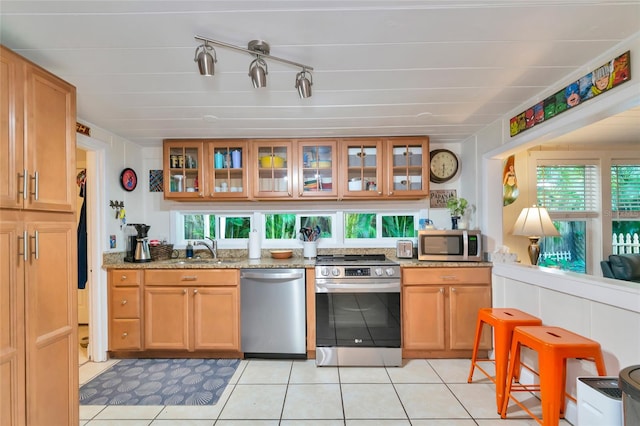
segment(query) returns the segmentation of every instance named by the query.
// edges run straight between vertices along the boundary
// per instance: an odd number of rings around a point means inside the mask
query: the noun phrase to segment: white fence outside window
[[[640,253],[640,238],[636,232],[632,235],[628,233],[626,235],[621,233],[617,234],[613,233],[612,238],[613,254],[621,254],[636,253]]]

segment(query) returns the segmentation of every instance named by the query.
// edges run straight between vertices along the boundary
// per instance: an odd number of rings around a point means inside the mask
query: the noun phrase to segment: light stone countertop
[[[245,257],[224,257],[222,263],[210,258],[195,258],[190,260],[185,258],[162,260],[140,263],[124,262],[121,257],[105,258],[102,267],[107,270],[114,269],[210,269],[223,268],[227,269],[254,268],[315,268],[315,259],[307,259],[295,255],[288,259],[275,259],[268,257],[263,257],[259,259],[249,259]],[[492,267],[492,262],[452,262],[420,261],[416,259],[399,259],[394,256],[387,256],[391,260],[397,262],[402,268],[473,267]]]

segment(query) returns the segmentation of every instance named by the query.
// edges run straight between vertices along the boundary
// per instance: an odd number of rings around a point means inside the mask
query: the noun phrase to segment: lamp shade
[[[197,62],[200,74],[204,76],[213,76],[215,71],[214,66],[217,61],[215,49],[211,46],[207,44],[202,44],[196,48],[195,56],[193,61]]]
[[[533,207],[523,209],[515,223],[511,233],[514,235],[520,235],[529,237],[558,236],[560,235],[553,223],[545,207],[539,207],[534,205]]]
[[[302,99],[310,97],[312,93],[311,88],[313,84],[312,74],[308,73],[305,69],[303,71],[297,74],[296,77],[295,87],[297,90],[299,95]]]
[[[268,71],[266,62],[262,58],[257,58],[251,62],[249,70],[249,74],[254,88],[266,87],[267,83],[266,78]]]

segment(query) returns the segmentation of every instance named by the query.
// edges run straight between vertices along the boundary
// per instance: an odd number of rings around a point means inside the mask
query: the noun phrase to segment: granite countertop
[[[226,268],[236,269],[243,268],[311,268],[315,267],[315,259],[308,259],[298,256],[294,256],[288,259],[275,259],[267,257],[263,257],[259,259],[237,258],[231,257],[223,258],[222,263],[210,258],[195,258],[190,260],[185,258],[153,261],[142,263],[137,263],[125,262],[120,259],[105,259],[103,266],[104,269],[199,269]],[[462,267],[488,267],[492,266],[492,262],[450,262],[420,261],[416,259],[399,259],[389,255],[389,259],[398,263],[404,268]]]

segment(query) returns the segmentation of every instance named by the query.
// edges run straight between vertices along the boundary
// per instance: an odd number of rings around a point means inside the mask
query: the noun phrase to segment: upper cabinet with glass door
[[[385,140],[386,148],[386,158],[387,162],[386,171],[386,196],[397,198],[416,198],[428,196],[429,190],[429,138],[425,136],[423,137],[405,137],[389,138]]]
[[[208,185],[207,196],[216,199],[230,199],[247,198],[249,193],[248,184],[248,174],[249,156],[248,141],[241,139],[224,140],[209,141],[206,143],[207,151],[207,181]]]
[[[298,172],[297,187],[297,194],[299,198],[336,198],[338,193],[337,188],[337,141],[332,139],[306,139],[297,141]]]
[[[251,159],[253,163],[250,168],[252,171],[252,189],[253,197],[258,199],[273,198],[293,198],[293,175],[292,173],[294,160],[293,149],[293,144],[291,140],[287,140],[267,139],[268,140],[252,140],[250,141],[253,154]]]
[[[370,138],[341,139],[341,151],[342,170],[340,186],[340,197],[375,198],[382,197],[384,193],[383,168],[384,161],[383,156],[383,148],[382,139]]]
[[[164,195],[165,199],[199,199],[204,197],[204,187],[205,185],[203,172],[204,156],[203,152],[204,146],[202,141],[184,140],[165,140],[163,144],[164,154],[164,171],[163,175]]]

